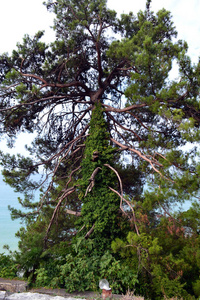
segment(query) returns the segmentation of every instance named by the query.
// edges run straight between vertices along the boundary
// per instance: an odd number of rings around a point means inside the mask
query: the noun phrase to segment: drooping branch
[[[154,165],[156,165],[160,167],[163,167],[163,165],[161,164],[151,156],[152,158],[152,160],[147,157],[148,156],[143,155],[140,151],[126,145],[124,145],[117,141],[112,138],[110,138],[112,142],[121,147],[122,150],[127,150],[136,154],[143,159],[149,163],[152,167],[155,172],[156,172],[163,178],[174,183],[174,181],[169,178],[165,177]]]
[[[118,179],[120,188],[120,193],[114,189],[110,187],[108,187],[111,191],[115,192],[120,198],[120,208],[124,214],[128,216],[128,215],[124,210],[122,205],[123,201],[125,201],[127,205],[131,208],[133,216],[134,224],[137,233],[139,236],[139,231],[136,223],[136,219],[134,210],[132,206],[128,200],[123,197],[123,187],[121,179],[119,174],[113,167],[108,164],[105,164],[103,165],[111,169],[116,175]],[[98,166],[93,172],[89,180],[90,180],[90,184],[88,186],[85,195],[86,198],[88,192],[90,192],[94,186],[95,182],[95,177],[99,170],[101,170],[100,166],[99,168]],[[94,224],[93,226],[90,230],[87,234],[86,236],[91,233],[90,231],[93,231]]]
[[[163,167],[163,165],[161,164],[156,160],[152,157],[152,160],[148,158],[140,152],[140,151],[130,147],[126,145],[124,145],[117,141],[112,138],[110,138],[112,142],[119,146],[122,150],[128,150],[136,154],[143,159],[148,162],[157,173],[160,174],[161,177],[164,177],[162,173],[156,168],[155,168],[154,164],[160,167]],[[171,182],[171,179],[167,179],[170,180]]]
[[[153,163],[157,165],[158,166],[162,167],[163,165],[161,164],[157,161],[155,159],[151,160],[149,159],[138,150],[137,150],[133,148],[127,147],[129,146],[124,145],[117,141],[112,138],[110,138],[112,142],[121,147],[121,149],[126,150],[128,150],[135,153],[146,161],[150,163],[151,164]],[[158,170],[155,171],[159,172]]]
[[[76,172],[81,169],[81,166],[78,166],[77,168],[70,173],[68,182],[67,182],[66,187],[67,189],[69,184],[72,180],[72,175]],[[65,191],[66,190],[62,191],[65,192]]]
[[[109,189],[118,195],[122,200],[126,202],[126,203],[130,208],[132,211],[133,216],[134,224],[136,231],[137,235],[140,235],[139,232],[136,222],[137,222],[135,215],[134,209],[133,208],[129,201],[122,196],[121,195],[120,193],[111,187],[109,187]],[[127,214],[124,210],[122,206],[120,207],[124,214],[127,215]]]
[[[95,177],[99,170],[101,170],[100,166],[99,168],[98,166],[93,172],[89,180],[90,182],[90,183],[87,188],[85,194],[85,198],[87,196],[88,192],[92,192],[91,191],[94,186],[95,181]]]
[[[94,223],[90,230],[86,233],[85,238],[85,239],[89,238],[89,237],[92,233],[94,231],[95,223]]]
[[[108,188],[117,194],[120,198],[121,199],[120,202],[120,208],[126,216],[127,214],[124,210],[122,204],[123,201],[125,201],[127,205],[131,208],[136,231],[139,236],[139,231],[137,227],[135,214],[134,211],[133,207],[132,206],[128,200],[123,197],[123,188],[122,181],[119,174],[113,167],[108,164],[104,164],[104,166],[106,166],[112,170],[116,175],[118,179],[120,188],[120,193],[114,189],[110,187]]]
[[[111,169],[116,175],[118,179],[120,188],[120,197],[121,199],[120,204],[120,208],[122,208],[123,194],[123,188],[121,179],[118,172],[111,166],[109,164],[105,164],[103,165]]]
[[[62,203],[63,200],[75,191],[75,187],[74,186],[70,188],[65,191],[65,193],[61,196],[59,201],[55,208],[49,224],[46,232],[45,238],[45,242],[46,242],[47,237],[53,223],[57,212]],[[76,212],[68,209],[64,210],[69,214],[76,215],[76,216],[80,216],[81,214],[80,212]]]
[[[58,161],[54,169],[51,173],[53,174],[51,181],[49,184],[48,188],[42,198],[40,202],[40,208],[42,207],[43,203],[44,200],[49,191],[52,189],[53,184],[55,175],[56,175],[56,172],[63,159],[69,154],[74,144],[83,137],[82,135],[83,133],[78,136],[80,137],[78,137],[72,141],[67,144],[69,146],[70,146],[66,153],[64,155],[61,159],[59,159],[59,155],[61,155],[61,153],[65,150],[66,146],[65,145],[64,149],[61,149],[59,153],[55,154],[52,158],[56,157]],[[47,160],[50,161],[51,161],[51,160]]]
[[[23,107],[27,106],[31,106],[35,104],[44,102],[48,101],[48,103],[51,104],[51,102],[49,102],[49,100],[57,100],[55,101],[65,99],[68,97],[66,96],[60,96],[52,95],[52,96],[40,98],[40,99],[33,100],[29,102],[25,102],[14,105],[10,107],[2,108],[0,110],[1,112],[15,109],[23,106]]]

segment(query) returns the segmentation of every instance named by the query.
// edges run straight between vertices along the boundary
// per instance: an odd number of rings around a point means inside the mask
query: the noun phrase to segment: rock
[[[0,291],[0,300],[4,300],[6,295],[6,291]]]
[[[9,280],[1,278],[0,279],[0,290],[12,292],[12,293],[25,292],[27,288],[27,282],[19,280]]]
[[[43,294],[27,292],[25,293],[15,293],[11,295],[6,296],[4,293],[4,298],[0,298],[0,299],[9,300],[67,300],[83,300],[85,299],[81,299],[69,297],[65,298],[67,297],[58,296],[54,296]]]

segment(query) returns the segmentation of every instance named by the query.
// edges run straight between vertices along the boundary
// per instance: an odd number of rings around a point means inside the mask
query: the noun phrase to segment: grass
[[[122,300],[144,300],[144,297],[134,295],[134,291],[132,291],[128,290],[125,295],[122,296]]]

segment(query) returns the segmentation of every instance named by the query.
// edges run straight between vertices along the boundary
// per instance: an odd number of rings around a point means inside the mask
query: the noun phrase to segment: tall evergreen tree
[[[36,138],[29,149],[30,155],[27,159],[20,154],[15,156],[1,153],[1,162],[5,181],[17,191],[25,194],[24,200],[20,199],[22,205],[27,211],[18,211],[11,207],[12,217],[21,217],[25,219],[27,227],[19,232],[21,254],[18,258],[24,268],[31,255],[29,268],[35,269],[49,253],[48,249],[54,247],[55,253],[59,243],[61,252],[67,254],[66,245],[78,245],[81,237],[90,240],[85,249],[92,243],[94,252],[104,253],[112,247],[117,257],[126,255],[120,248],[127,249],[125,237],[128,233],[128,245],[138,250],[128,253],[128,259],[132,255],[132,268],[138,268],[134,257],[139,254],[139,261],[151,274],[150,283],[156,271],[149,267],[148,252],[159,253],[161,246],[157,239],[156,228],[164,228],[162,217],[170,222],[170,206],[199,195],[199,165],[197,144],[199,140],[199,125],[200,121],[199,100],[200,64],[192,65],[190,58],[186,55],[188,46],[185,42],[175,40],[177,35],[170,13],[163,9],[154,14],[150,9],[151,1],[147,1],[146,10],[137,14],[123,14],[118,18],[115,11],[108,9],[104,0],[60,0],[56,1],[48,0],[45,4],[48,10],[55,13],[54,29],[56,33],[56,41],[48,45],[41,41],[44,32],[39,32],[33,37],[26,35],[11,56],[5,53],[0,56],[1,76],[0,103],[1,135],[7,134],[9,144],[12,148],[17,132],[35,133]],[[175,61],[179,67],[179,77],[177,81],[170,80],[169,74]],[[33,200],[33,192],[40,188],[42,196],[38,202]],[[34,174],[42,174],[41,180],[35,181]],[[145,183],[148,190],[142,195],[142,188]],[[34,239],[30,239],[30,234],[34,234]],[[159,276],[157,271],[155,286]],[[152,233],[152,239],[147,238]]]

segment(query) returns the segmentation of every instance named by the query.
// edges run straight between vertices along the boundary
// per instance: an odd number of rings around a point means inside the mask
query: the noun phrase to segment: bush
[[[97,291],[99,288],[99,280],[105,278],[107,279],[114,293],[120,293],[125,292],[129,288],[133,289],[137,280],[137,275],[132,272],[128,266],[123,265],[121,261],[116,259],[108,250],[103,256],[92,253],[92,240],[82,240],[79,246],[74,245],[75,252],[68,254],[65,259],[55,258],[47,262],[42,264],[40,268],[35,271],[36,277],[36,286],[60,287],[65,288],[67,292],[80,291]],[[53,268],[54,272],[51,272]]]
[[[17,277],[17,272],[18,270],[17,265],[12,256],[1,253],[0,256],[0,277],[5,278],[13,279],[13,278]]]

